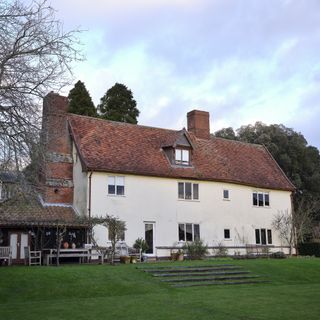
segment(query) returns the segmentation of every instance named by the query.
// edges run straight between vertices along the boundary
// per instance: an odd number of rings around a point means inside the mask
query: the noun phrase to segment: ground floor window
[[[263,229],[255,229],[256,244],[261,244],[263,245],[272,244],[272,231],[271,229],[267,229],[261,228]]]
[[[184,223],[180,223],[178,226],[179,241],[193,241],[200,240],[200,225],[198,224]]]
[[[230,229],[224,229],[224,239],[230,239]]]

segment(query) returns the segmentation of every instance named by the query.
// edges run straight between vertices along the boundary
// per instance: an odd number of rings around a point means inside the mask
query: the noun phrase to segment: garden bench
[[[9,265],[11,265],[12,261],[12,256],[11,247],[0,247],[0,260],[4,260]]]

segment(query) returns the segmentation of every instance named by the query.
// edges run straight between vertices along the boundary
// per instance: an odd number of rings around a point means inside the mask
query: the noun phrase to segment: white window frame
[[[199,197],[200,192],[199,183],[195,183],[186,181],[187,182],[182,181],[178,181],[178,199],[180,200],[199,201],[200,195]],[[186,195],[186,184],[191,184],[191,198],[187,198]],[[183,184],[183,197],[180,197],[180,189],[179,191],[180,184]],[[197,198],[193,197],[195,196],[194,192],[195,194],[195,185],[197,185]]]
[[[254,207],[258,207],[263,208],[261,207],[269,208],[270,206],[270,194],[271,193],[262,191],[254,190],[252,192],[252,204]],[[262,205],[260,205],[259,195],[260,196],[262,196]],[[254,204],[254,194],[256,194],[256,204]],[[268,197],[268,201],[266,201],[266,196]],[[269,204],[266,204],[267,203]]]
[[[230,190],[225,188],[223,190],[223,200],[225,200],[229,201],[230,199]],[[225,197],[225,192],[229,193],[228,194],[228,197]]]
[[[272,229],[264,228],[255,228],[255,243],[258,245],[272,245],[273,240]],[[261,237],[262,232],[260,231],[265,230],[266,243],[264,244],[262,244],[262,235]],[[257,229],[259,232],[259,241],[258,243],[256,235]],[[271,242],[269,242],[269,231],[271,235]]]
[[[187,242],[191,240],[186,240],[187,238],[187,225],[191,225],[192,227],[192,241],[195,241],[195,233],[194,229],[195,225],[197,225],[199,229],[199,240],[201,239],[200,224],[198,223],[178,223],[178,241],[181,242]],[[181,240],[180,237],[180,225],[184,225],[184,240]]]
[[[224,228],[224,232],[223,230],[224,234],[224,240],[231,240],[231,229],[229,228]],[[226,238],[225,235],[225,231],[228,230],[229,230],[229,238]]]
[[[188,166],[190,165],[190,151],[189,149],[179,148],[175,148],[175,164],[179,165]]]
[[[125,177],[123,176],[108,176],[108,190],[108,195],[115,196],[124,196],[125,194]],[[110,192],[110,188],[109,186],[114,186],[114,192]],[[123,187],[123,193],[119,192],[118,187]],[[112,183],[110,183],[111,178],[112,179],[114,179],[114,182]],[[121,180],[123,181],[121,184]]]

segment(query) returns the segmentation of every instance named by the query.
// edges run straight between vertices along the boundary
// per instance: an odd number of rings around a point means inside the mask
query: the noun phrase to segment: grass
[[[290,319],[320,319],[320,259],[291,259],[282,260],[218,260],[174,263],[180,265],[196,265],[229,263],[243,267],[272,281],[272,282],[250,285],[194,287],[186,288],[173,288],[148,274],[136,269],[136,265],[122,265],[113,267],[108,265],[66,265],[58,268],[54,267],[0,267],[0,319],[49,319],[177,319]],[[161,263],[161,265],[172,265],[173,263]],[[152,264],[146,264],[139,266],[148,267]]]

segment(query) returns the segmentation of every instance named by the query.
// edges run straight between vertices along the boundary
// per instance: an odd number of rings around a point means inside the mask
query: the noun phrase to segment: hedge
[[[300,243],[298,246],[298,250],[300,255],[304,256],[306,255],[320,257],[320,243],[316,243],[311,242],[307,243]]]

